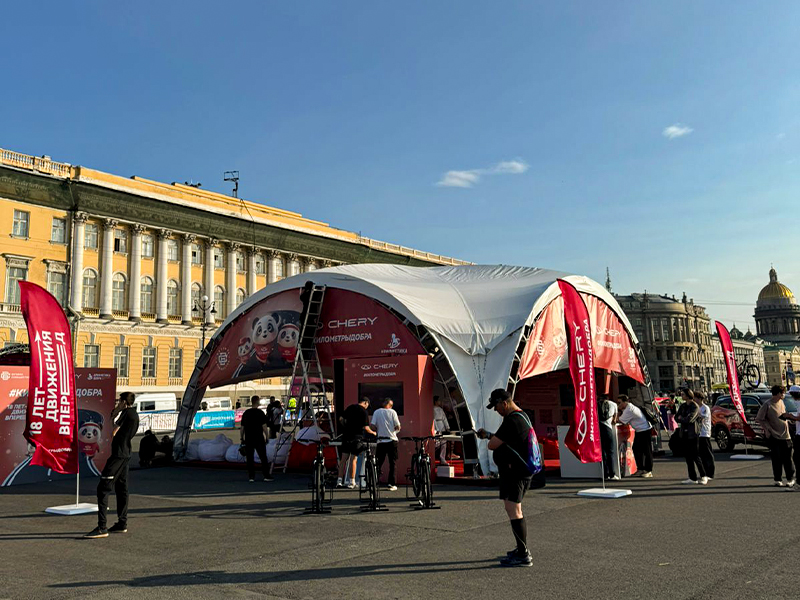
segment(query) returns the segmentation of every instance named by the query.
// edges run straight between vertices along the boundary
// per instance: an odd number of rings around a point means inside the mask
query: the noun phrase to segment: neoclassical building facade
[[[756,304],[754,318],[755,318],[758,336],[772,343],[782,345],[800,345],[800,307],[797,303],[791,290],[785,285],[779,282],[776,270],[772,267],[769,272],[769,282],[760,292]]]
[[[75,357],[77,366],[117,367],[118,389],[139,392],[173,392],[181,396],[204,339],[250,294],[282,278],[328,266],[361,262],[381,262],[424,266],[466,264],[462,261],[368,238],[287,211],[179,184],[166,184],[137,177],[125,178],[94,170],[0,149],[0,275],[4,284],[0,313],[0,340],[5,344],[27,341],[27,332],[19,311],[18,280],[30,280],[47,288],[63,304],[75,331]],[[257,380],[228,389],[212,390],[208,395],[240,399],[253,393],[281,395],[285,391],[278,380]]]

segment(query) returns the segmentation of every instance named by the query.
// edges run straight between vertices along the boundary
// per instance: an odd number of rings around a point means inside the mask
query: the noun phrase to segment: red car
[[[715,440],[720,451],[725,452],[732,452],[737,444],[745,443],[745,436],[741,419],[733,404],[730,395],[724,395],[719,397],[711,408],[712,428],[712,436]],[[747,442],[761,446],[765,445],[762,427],[754,420],[763,403],[770,400],[771,394],[766,391],[742,394],[742,403],[747,421],[756,436],[748,435]],[[798,411],[797,403],[790,397],[786,395],[784,402],[787,412],[794,412]]]

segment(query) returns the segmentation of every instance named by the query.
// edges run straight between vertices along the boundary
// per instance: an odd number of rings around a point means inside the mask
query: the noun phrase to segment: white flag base
[[[731,455],[729,459],[736,460],[760,460],[764,458],[764,455],[737,454],[735,455]]]
[[[70,516],[82,514],[94,513],[98,512],[98,505],[90,503],[78,503],[72,504],[45,508],[45,513],[55,514],[65,516]]]
[[[582,497],[614,499],[624,497],[632,494],[631,490],[624,489],[598,488],[592,488],[577,492],[577,495]]]

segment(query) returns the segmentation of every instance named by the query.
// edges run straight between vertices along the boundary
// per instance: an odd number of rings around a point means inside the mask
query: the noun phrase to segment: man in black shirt
[[[493,451],[493,457],[499,471],[500,497],[503,501],[517,545],[500,563],[504,566],[513,566],[528,567],[532,566],[532,558],[528,550],[526,542],[527,533],[521,502],[531,482],[532,474],[528,469],[526,461],[529,454],[529,433],[531,425],[527,416],[513,401],[510,393],[503,389],[496,389],[491,394],[487,408],[493,409],[503,417],[503,421],[497,432],[493,434],[481,428],[477,433],[480,438],[489,440],[488,449]]]
[[[342,457],[339,467],[339,476],[337,482],[337,487],[345,486],[352,489],[356,486],[356,476],[355,472],[358,455],[364,451],[365,447],[363,440],[365,432],[371,435],[376,434],[369,426],[369,420],[367,411],[370,401],[368,397],[362,397],[357,404],[351,405],[345,409],[341,418],[342,432]]]
[[[111,453],[101,474],[97,489],[98,507],[98,526],[83,537],[92,539],[108,537],[109,533],[127,533],[127,522],[129,495],[127,483],[131,453],[131,440],[137,432],[139,424],[139,418],[134,406],[135,395],[130,392],[123,392],[120,397],[114,410],[118,415],[114,421]],[[112,490],[116,491],[118,523],[107,529],[107,518],[108,498]]]
[[[272,481],[273,479],[270,473],[270,465],[267,458],[266,449],[266,440],[269,436],[269,428],[266,414],[259,408],[260,398],[254,395],[251,399],[251,407],[243,413],[241,421],[241,443],[245,448],[249,482],[255,482],[255,472],[254,453],[257,452],[261,462],[264,481]]]

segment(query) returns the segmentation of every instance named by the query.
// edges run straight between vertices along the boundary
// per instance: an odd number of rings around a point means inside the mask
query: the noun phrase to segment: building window
[[[153,280],[149,277],[146,276],[141,279],[140,285],[141,299],[141,312],[152,314],[154,311],[154,302],[153,293],[154,289]]]
[[[285,272],[284,263],[281,258],[276,258],[274,261],[275,276],[275,280],[282,280],[285,276]]]
[[[127,282],[125,276],[119,272],[113,275],[112,284],[112,310],[121,311],[127,310]]]
[[[52,222],[51,235],[51,242],[55,243],[64,244],[66,243],[66,220],[62,218],[53,218]]]
[[[217,269],[224,269],[224,251],[220,248],[214,248],[213,252],[214,268]]]
[[[20,281],[25,281],[27,277],[27,267],[15,266],[7,266],[5,303],[17,305],[20,304],[20,289],[18,283]]]
[[[114,251],[123,254],[127,253],[127,231],[120,229],[114,229]]]
[[[255,270],[256,274],[263,275],[265,272],[265,261],[262,255],[258,254],[255,258]]]
[[[179,348],[170,348],[169,355],[169,378],[182,378],[182,350]]]
[[[141,241],[141,245],[142,257],[147,258],[153,258],[154,254],[154,238],[151,234],[142,235]]]
[[[240,288],[237,290],[236,297],[236,304],[237,306],[241,305],[244,301],[246,297],[246,291]]]
[[[117,372],[117,377],[122,377],[127,378],[129,375],[129,348],[126,346],[116,346],[114,352],[113,365]]]
[[[167,287],[167,312],[168,316],[179,316],[179,284],[174,280],[169,280]]]
[[[203,265],[203,255],[202,250],[198,244],[194,243],[191,246],[191,261],[193,265]]]
[[[673,359],[673,351],[669,349],[666,352],[667,359],[668,361],[672,361]]]
[[[99,355],[100,349],[99,345],[91,344],[86,344],[84,347],[84,368],[99,368]]]
[[[191,296],[193,311],[195,308],[193,307],[200,307],[202,300],[203,293],[202,287],[199,283],[193,283],[191,290]]]
[[[179,259],[179,246],[177,240],[169,239],[167,242],[167,252],[169,261],[177,262]]]
[[[98,225],[94,223],[86,223],[84,231],[84,248],[89,249],[98,249]]]
[[[83,297],[82,304],[84,308],[94,309],[98,309],[97,282],[97,273],[91,269],[85,269],[83,274],[82,293]]]
[[[238,272],[242,273],[245,272],[245,260],[244,256],[242,252],[237,251],[235,256],[237,273]]]
[[[29,227],[30,213],[26,211],[14,210],[13,217],[12,237],[28,238],[29,232]]]
[[[62,306],[66,305],[66,273],[62,272],[50,271],[48,274],[48,290],[58,301]]]
[[[156,378],[156,366],[157,350],[154,346],[143,347],[142,370],[142,378]]]
[[[201,348],[195,350],[194,360],[195,364],[196,365],[199,360],[201,355],[202,355],[203,349]]]
[[[214,299],[216,311],[216,315],[220,318],[225,318],[225,290],[220,286],[216,286],[214,293]]]

